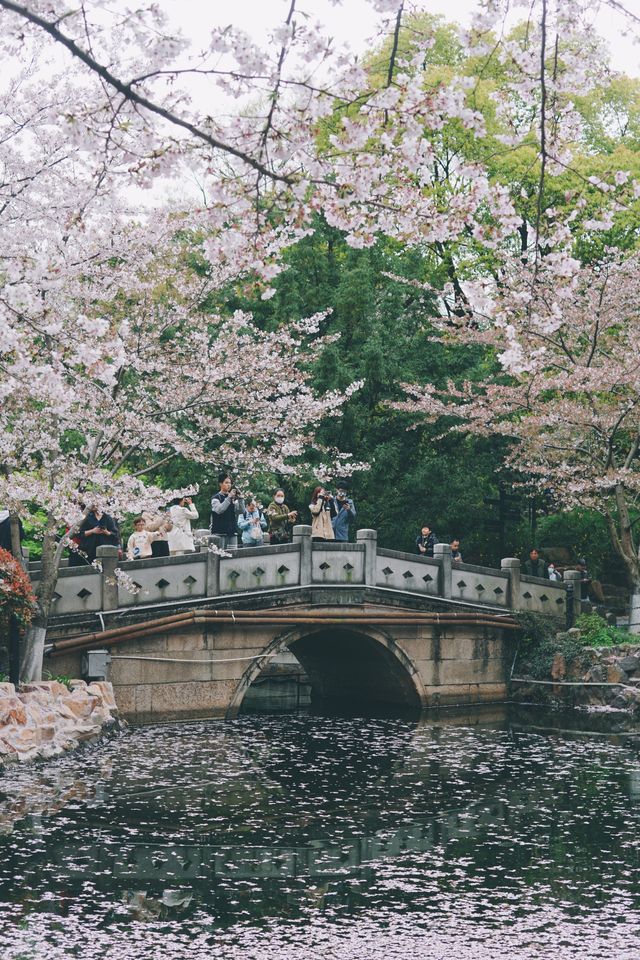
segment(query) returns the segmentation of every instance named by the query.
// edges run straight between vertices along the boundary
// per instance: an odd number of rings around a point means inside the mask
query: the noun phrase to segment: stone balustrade
[[[452,562],[448,544],[436,545],[434,559],[378,547],[376,530],[358,530],[355,543],[312,542],[310,526],[298,525],[293,528],[293,543],[236,549],[222,556],[211,550],[217,540],[205,531],[196,531],[202,543],[198,551],[180,556],[119,562],[116,547],[99,547],[102,573],[91,567],[60,567],[54,600],[54,616],[59,617],[160,604],[185,602],[315,586],[338,588],[367,587],[391,594],[445,601],[450,605],[499,610],[532,611],[565,618],[567,599],[567,584],[522,575],[519,559],[504,558],[500,570],[469,564]],[[117,567],[133,582],[135,593],[117,579]],[[38,580],[38,564],[32,565],[32,579]]]

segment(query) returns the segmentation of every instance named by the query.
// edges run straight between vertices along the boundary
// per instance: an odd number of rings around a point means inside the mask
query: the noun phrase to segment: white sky
[[[193,42],[195,49],[206,46],[212,27],[232,24],[247,31],[259,46],[264,46],[267,32],[285,21],[292,0],[222,0],[159,0],[160,7],[169,17],[170,24],[175,24]],[[338,7],[328,0],[297,0],[296,12],[306,11],[323,24],[326,32],[332,34],[338,47],[345,44],[357,52],[364,52],[372,46],[371,39],[378,36],[383,19],[366,0],[344,0]],[[640,77],[640,45],[634,44],[631,38],[623,36],[624,20],[607,9],[598,11],[600,0],[593,0],[594,12],[594,26],[610,45],[614,69]],[[444,16],[449,20],[465,26],[478,6],[478,0],[410,0],[406,5]],[[179,191],[200,196],[201,185],[192,171],[187,171]],[[640,0],[625,0],[630,8],[640,7]],[[175,183],[164,185],[169,194],[174,195],[175,187]],[[521,19],[525,11],[520,7],[516,15],[515,19]],[[217,92],[216,96],[223,102],[223,95]]]
[[[183,32],[195,40],[204,39],[212,26],[231,22],[244,29],[258,42],[270,28],[279,24],[286,18],[290,5],[289,0],[221,0],[160,0],[160,5],[173,21],[180,24]],[[344,0],[341,6],[335,6],[328,0],[298,0],[297,7],[310,12],[326,26],[338,42],[347,43],[356,50],[365,50],[368,38],[376,34],[380,17],[366,0]],[[624,21],[608,8],[598,10],[600,0],[593,0],[594,11],[594,26],[608,42],[613,54],[612,60],[615,68],[632,75],[640,75],[640,47],[629,38],[622,35]],[[477,0],[420,0],[415,5],[430,12],[443,15],[464,25],[477,7]],[[626,0],[631,10],[640,7],[640,0]]]

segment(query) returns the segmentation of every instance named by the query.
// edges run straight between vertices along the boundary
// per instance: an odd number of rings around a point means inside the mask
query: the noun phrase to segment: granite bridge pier
[[[376,530],[358,530],[356,543],[312,542],[310,526],[294,526],[293,543],[237,549],[222,557],[211,550],[205,530],[200,551],[180,556],[120,562],[115,547],[99,548],[102,569],[61,566],[56,588],[55,609],[47,636],[46,670],[55,675],[94,675],[100,651],[122,715],[137,722],[237,715],[249,688],[272,662],[289,650],[305,669],[314,697],[354,705],[359,703],[416,708],[504,701],[518,631],[511,614],[524,610],[546,613],[564,623],[568,606],[581,602],[570,591],[571,581],[581,575],[568,571],[567,582],[554,582],[522,575],[518,559],[504,558],[500,570],[452,561],[448,544],[437,545],[433,559],[378,547]],[[135,593],[123,586],[114,571],[119,566],[135,584]],[[32,564],[31,577],[38,579],[38,564]]]

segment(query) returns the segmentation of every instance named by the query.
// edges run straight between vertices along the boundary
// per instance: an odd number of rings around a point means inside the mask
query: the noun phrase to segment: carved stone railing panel
[[[203,596],[206,592],[206,555],[196,553],[175,557],[150,559],[122,562],[118,565],[138,587],[138,592],[132,593],[123,585],[118,586],[118,603],[121,607],[151,604]]]
[[[403,552],[379,549],[376,561],[376,585],[389,589],[414,593],[422,593],[429,596],[439,596],[439,575],[440,565],[438,561],[427,558],[422,558]]]
[[[521,575],[520,586],[520,594],[517,603],[517,609],[547,614],[555,617],[564,616],[566,605],[566,588],[565,583]]]
[[[300,581],[300,557],[299,548],[292,546],[285,550],[281,545],[276,551],[267,547],[241,549],[234,551],[232,556],[220,559],[220,592],[224,594],[281,588],[298,585]]]
[[[53,597],[53,605],[52,610],[53,616],[99,611],[102,607],[102,575],[92,567],[74,567],[60,572]]]
[[[487,605],[508,607],[509,577],[489,568],[455,562],[452,566],[451,585],[451,599],[458,600],[468,603],[486,603]]]
[[[364,584],[364,547],[358,544],[346,543],[338,544],[314,544],[312,555],[312,582],[319,584]]]

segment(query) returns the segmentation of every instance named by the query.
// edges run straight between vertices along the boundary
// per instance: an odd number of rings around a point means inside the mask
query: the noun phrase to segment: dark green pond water
[[[411,957],[495,960],[502,955],[523,958],[639,960],[640,954],[640,741],[635,735],[606,736],[601,732],[552,730],[562,718],[528,714],[513,716],[484,714],[419,720],[290,716],[255,717],[134,729],[109,743],[37,768],[13,768],[0,777],[0,959],[100,957],[106,960],[154,960],[359,958],[382,960]]]

